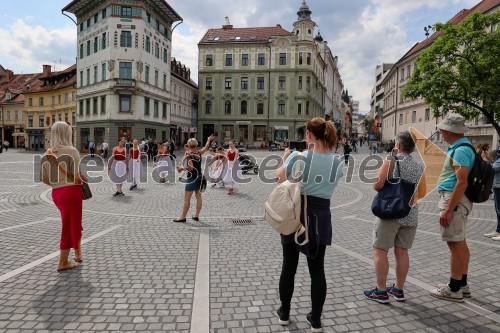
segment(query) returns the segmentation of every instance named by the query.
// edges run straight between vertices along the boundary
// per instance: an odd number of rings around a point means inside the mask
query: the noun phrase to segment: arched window
[[[211,114],[212,102],[208,100],[207,102],[206,100],[205,107],[205,113],[207,114]]]
[[[285,113],[285,101],[281,100],[280,100],[278,104],[278,114],[280,115],[284,115]]]
[[[225,103],[225,114],[231,114],[231,102],[228,100],[226,100]]]
[[[241,114],[247,114],[247,101],[241,101],[241,106],[240,111],[241,109]]]

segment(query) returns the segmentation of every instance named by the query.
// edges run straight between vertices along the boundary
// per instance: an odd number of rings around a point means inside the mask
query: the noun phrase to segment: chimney
[[[6,75],[8,80],[10,80],[14,75],[13,71],[10,70],[6,70]]]
[[[43,77],[49,77],[51,74],[51,65],[43,65]]]
[[[276,24],[276,27],[281,28],[283,27],[279,24]]]
[[[222,25],[222,29],[227,30],[232,29],[233,27],[233,25],[227,24],[226,25]]]

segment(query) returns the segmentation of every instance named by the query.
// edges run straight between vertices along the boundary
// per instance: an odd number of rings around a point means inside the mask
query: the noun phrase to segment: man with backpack
[[[450,252],[450,280],[449,284],[438,285],[437,289],[430,290],[431,295],[438,298],[462,303],[464,298],[470,298],[471,294],[467,281],[467,276],[470,254],[466,241],[466,224],[472,208],[472,202],[465,194],[468,185],[468,176],[475,163],[476,154],[474,148],[470,142],[464,135],[469,129],[465,124],[465,118],[457,114],[448,113],[437,126],[444,140],[450,144],[441,174],[438,179],[438,188],[440,199],[438,206],[440,213],[440,220],[442,240],[447,242]]]

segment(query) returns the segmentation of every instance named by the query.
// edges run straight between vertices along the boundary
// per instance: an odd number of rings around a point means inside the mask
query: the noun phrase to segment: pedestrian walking
[[[311,292],[312,308],[306,318],[311,327],[312,332],[322,332],[321,316],[326,297],[327,287],[324,268],[326,246],[331,245],[332,233],[330,202],[333,192],[342,174],[341,160],[332,153],[337,140],[335,127],[331,122],[318,117],[310,120],[306,123],[306,139],[310,149],[301,153],[286,148],[282,159],[283,165],[277,169],[278,182],[284,182],[287,178],[292,180],[295,163],[300,163],[301,170],[308,170],[308,174],[300,179],[303,184],[302,193],[307,192],[307,217],[317,219],[318,231],[317,241],[319,247],[317,256],[313,258],[308,257],[307,261],[311,280]],[[277,312],[280,325],[288,325],[290,321],[290,310],[294,287],[294,280],[299,260],[299,253],[293,234],[288,236],[281,235],[283,254],[282,270],[279,283],[279,292],[281,304]],[[315,182],[319,178],[323,179],[322,183]],[[299,153],[301,161],[297,161]],[[336,179],[331,179],[334,174]]]
[[[439,222],[441,226],[442,240],[446,242],[450,251],[450,279],[449,284],[440,284],[437,289],[430,290],[431,295],[438,298],[458,302],[463,302],[463,298],[471,298],[471,293],[467,281],[470,254],[466,239],[466,229],[468,217],[472,209],[472,202],[464,195],[467,185],[469,172],[474,164],[475,154],[473,147],[463,146],[459,144],[473,145],[464,135],[469,129],[465,124],[465,117],[449,112],[437,126],[446,142],[450,144],[441,174],[438,179],[438,189],[440,196],[438,207],[440,214]]]
[[[89,143],[89,148],[91,156],[91,158],[93,158],[95,154],[95,144],[91,139]]]
[[[345,165],[348,165],[350,153],[351,151],[351,147],[349,145],[348,141],[346,140],[343,145],[343,153],[345,161]]]
[[[485,234],[484,236],[493,238],[492,239],[500,242],[500,145],[496,151],[496,159],[493,163],[493,169],[495,173],[493,184],[493,190],[495,207],[497,218],[497,223],[496,230],[492,232]]]
[[[6,152],[7,152],[10,145],[9,141],[7,140],[6,139],[3,143],[4,148]]]
[[[175,159],[176,159],[176,155],[174,154],[176,146],[174,140],[172,139],[168,145],[168,150],[170,155]]]
[[[482,159],[491,163],[493,163],[493,161],[491,157],[490,156],[490,148],[489,144],[485,144],[481,145],[481,152],[480,152]]]
[[[103,157],[105,159],[109,158],[108,157],[108,153],[109,145],[106,140],[104,140],[101,146]]]
[[[129,160],[128,164],[129,174],[132,180],[132,185],[130,186],[130,190],[134,190],[138,186],[137,184],[140,177],[142,164],[141,163],[141,151],[140,151],[138,142],[135,138],[132,143],[132,147],[129,152],[128,157],[129,155]]]
[[[388,303],[391,295],[396,301],[405,302],[404,286],[409,269],[409,258],[408,251],[412,246],[416,234],[418,222],[418,205],[415,203],[426,195],[426,185],[423,165],[413,159],[412,154],[415,148],[415,143],[409,131],[397,134],[395,147],[399,152],[396,159],[391,156],[385,161],[378,171],[377,180],[372,186],[377,192],[382,190],[390,174],[413,183],[418,184],[412,201],[413,205],[408,215],[404,218],[391,220],[383,220],[377,217],[374,224],[373,241],[373,251],[376,280],[376,285],[374,289],[364,291],[365,298],[381,303]],[[394,247],[396,280],[391,286],[387,286],[387,277],[389,269],[388,251]],[[400,165],[397,170],[396,163]]]
[[[112,155],[108,164],[108,172],[110,179],[116,186],[116,191],[112,196],[123,196],[124,194],[122,190],[123,184],[126,181],[128,172],[128,155],[125,146],[127,139],[123,138],[118,141],[118,145],[112,149]]]
[[[41,178],[44,183],[52,187],[52,198],[54,203],[61,213],[62,228],[60,242],[60,253],[57,271],[64,271],[79,267],[82,261],[81,244],[82,233],[83,229],[82,224],[82,201],[83,203],[82,190],[79,184],[84,180],[80,173],[80,156],[77,149],[72,146],[72,128],[65,122],[58,121],[53,124],[50,134],[50,147],[46,152],[41,161]],[[70,249],[74,249],[74,261],[69,260]]]
[[[191,217],[196,221],[199,221],[199,217],[202,207],[202,198],[201,193],[203,178],[201,166],[202,160],[202,155],[210,148],[210,142],[215,138],[212,134],[207,140],[207,142],[205,146],[199,150],[197,149],[198,145],[198,141],[194,138],[189,139],[187,142],[187,149],[181,163],[182,166],[177,167],[178,172],[188,172],[188,177],[186,181],[183,210],[180,217],[172,221],[177,222],[186,222],[186,217],[190,207],[190,202],[193,192],[194,192],[197,201],[195,215]],[[185,167],[183,163],[187,163]]]
[[[228,185],[228,195],[232,195],[234,191],[236,184],[236,180],[241,179],[242,177],[241,171],[239,167],[239,151],[236,147],[235,140],[231,139],[229,142],[229,148],[226,152],[227,161],[227,165],[226,172],[224,178],[223,183]]]

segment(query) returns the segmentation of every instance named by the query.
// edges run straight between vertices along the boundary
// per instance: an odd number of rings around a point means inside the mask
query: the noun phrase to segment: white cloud
[[[42,64],[57,64],[56,68],[59,70],[59,60],[63,69],[74,64],[76,55],[76,30],[74,26],[53,29],[49,30],[39,25],[30,25],[22,19],[17,19],[14,23],[7,28],[0,29],[0,38],[2,45],[2,51],[0,57],[0,64],[7,68],[20,69],[25,73],[29,73],[42,72]]]

